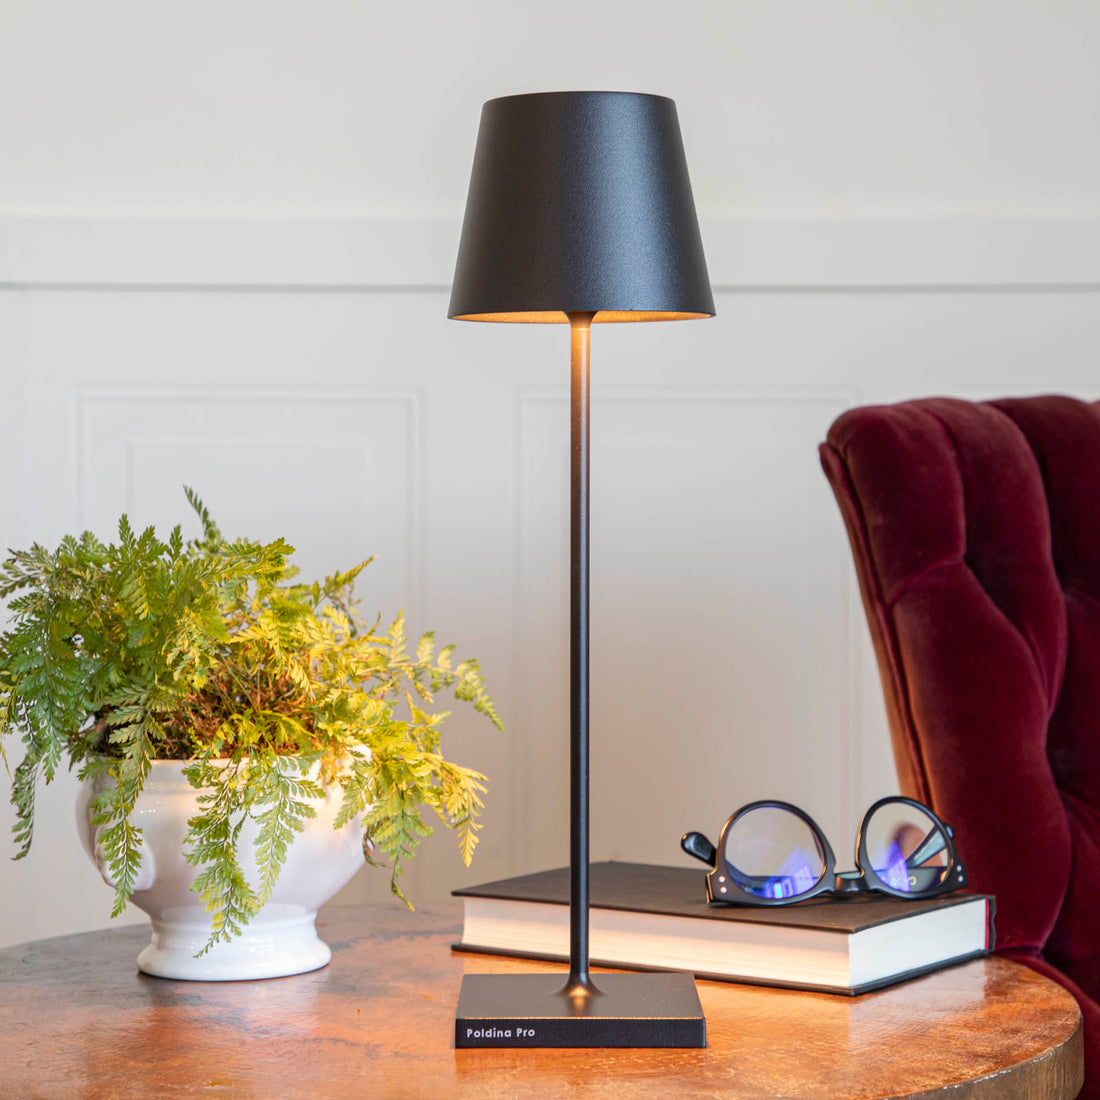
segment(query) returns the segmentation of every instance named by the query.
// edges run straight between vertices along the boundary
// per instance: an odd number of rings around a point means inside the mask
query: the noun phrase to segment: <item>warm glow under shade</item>
[[[712,313],[694,312],[604,310],[596,312],[592,319],[592,323],[619,323],[703,319],[714,315]],[[570,320],[566,312],[559,311],[528,311],[520,312],[478,313],[451,315],[451,319],[470,321],[524,323],[566,323]]]

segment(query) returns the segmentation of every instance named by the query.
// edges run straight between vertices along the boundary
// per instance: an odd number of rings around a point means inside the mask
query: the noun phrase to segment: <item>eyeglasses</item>
[[[706,878],[708,902],[779,906],[822,895],[841,896],[878,892],[900,898],[930,898],[968,886],[968,874],[955,849],[952,828],[920,802],[901,796],[889,796],[874,803],[863,817],[856,839],[856,870],[836,873],[834,852],[818,825],[801,809],[782,801],[756,801],[741,808],[728,819],[721,832],[717,849],[702,833],[690,832],[681,839],[682,850],[712,867]]]

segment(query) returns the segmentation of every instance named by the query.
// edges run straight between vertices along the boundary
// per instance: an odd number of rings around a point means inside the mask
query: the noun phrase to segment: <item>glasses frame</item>
[[[814,819],[798,807],[780,800],[759,800],[743,806],[728,819],[723,827],[713,857],[713,868],[706,876],[707,899],[712,904],[742,904],[760,907],[774,907],[788,905],[824,895],[835,896],[859,895],[874,892],[909,900],[934,898],[969,886],[968,873],[955,848],[952,828],[922,802],[903,796],[887,796],[875,802],[864,814],[856,835],[855,858],[857,871],[837,873],[835,854],[825,835]],[[762,808],[777,808],[793,814],[810,828],[823,853],[824,867],[819,881],[807,891],[787,897],[769,898],[748,893],[738,885],[724,857],[727,836],[738,820],[750,812]],[[936,886],[920,891],[903,891],[890,886],[871,867],[867,846],[867,825],[877,811],[890,804],[906,805],[927,815],[939,829],[944,839],[948,862],[943,880]],[[700,835],[688,833],[680,842],[684,850],[697,858],[704,858],[688,846],[688,838]]]

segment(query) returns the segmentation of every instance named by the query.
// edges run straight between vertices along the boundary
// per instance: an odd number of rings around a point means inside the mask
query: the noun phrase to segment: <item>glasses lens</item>
[[[822,878],[825,868],[824,852],[815,832],[801,817],[779,807],[760,807],[742,814],[726,834],[724,859],[731,878],[745,892],[756,897],[777,899],[796,897],[812,889]]]
[[[903,803],[887,803],[874,812],[866,826],[866,847],[872,870],[885,885],[897,891],[918,894],[933,890],[943,882],[948,874],[950,857],[946,838],[940,826],[922,809]]]

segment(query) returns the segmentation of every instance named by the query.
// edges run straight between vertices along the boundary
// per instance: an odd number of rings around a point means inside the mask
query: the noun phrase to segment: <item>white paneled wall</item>
[[[184,225],[161,224],[160,273],[145,284],[115,284],[76,243],[53,248],[58,271],[82,267],[85,282],[54,284],[39,270],[20,292],[0,295],[9,316],[13,394],[4,414],[22,436],[14,461],[22,476],[22,523],[5,527],[7,542],[50,541],[85,525],[108,537],[120,511],[165,530],[188,515],[181,485],[194,485],[227,531],[290,539],[308,576],[378,554],[361,587],[366,609],[397,612],[481,658],[509,729],[503,737],[461,710],[452,717],[448,749],[493,778],[484,843],[472,871],[463,871],[447,836],[433,837],[406,878],[413,897],[434,900],[459,884],[562,863],[567,859],[567,333],[564,327],[482,326],[445,321],[446,291],[433,280],[398,289],[345,276],[341,285],[319,285],[319,242],[266,283],[241,282],[234,263],[189,268]],[[808,806],[844,850],[863,806],[895,784],[879,694],[841,522],[817,464],[816,446],[839,411],[856,403],[937,391],[974,396],[1052,388],[1094,393],[1100,317],[1089,258],[1064,247],[1064,263],[1029,277],[1029,257],[1058,225],[1007,228],[1008,267],[972,261],[967,280],[951,267],[957,225],[928,224],[942,238],[943,274],[915,247],[877,265],[877,287],[803,286],[801,272],[824,263],[812,242],[844,243],[843,227],[811,223],[789,254],[790,286],[774,285],[789,226],[777,226],[766,272],[717,287],[718,318],[711,322],[596,328],[593,340],[593,856],[678,862],[677,837],[690,826],[713,830],[734,806],[758,796],[783,796]],[[40,836],[28,861],[1,866],[6,940],[102,924],[109,899],[69,832],[70,780],[43,793]],[[716,271],[745,263],[723,249],[758,226],[725,225],[707,234]],[[363,872],[342,900],[383,896],[385,876]],[[373,229],[358,223],[346,235],[367,242]],[[882,232],[904,241],[907,228],[886,222]],[[430,245],[412,269],[432,271]],[[11,236],[29,241],[35,228],[21,223]],[[851,255],[866,227],[853,225]]]
[[[122,509],[138,524],[189,522],[181,485],[193,485],[227,532],[289,539],[307,576],[378,555],[359,588],[366,612],[397,613],[481,660],[508,730],[503,736],[459,707],[447,725],[446,750],[492,778],[483,844],[467,872],[445,833],[429,840],[404,880],[413,899],[436,900],[456,886],[567,861],[568,330],[446,322],[446,302],[480,101],[494,94],[567,87],[623,87],[667,93],[678,99],[719,315],[706,323],[596,327],[593,337],[593,857],[676,863],[685,829],[715,830],[739,803],[771,794],[804,804],[845,852],[863,807],[895,786],[881,698],[843,528],[815,452],[833,418],[849,405],[943,392],[975,397],[1056,390],[1100,398],[1100,156],[1096,144],[1100,10],[1084,3],[900,0],[897,4],[686,0],[681,9],[707,34],[670,41],[662,9],[649,2],[569,4],[533,38],[520,4],[426,2],[413,20],[400,5],[196,3],[178,11],[121,0],[90,12],[73,0],[0,4],[0,545],[21,546],[87,526],[108,537]],[[71,823],[72,779],[42,792],[35,849],[21,864],[0,860],[0,944],[106,924],[110,895],[80,852]],[[385,875],[361,873],[341,899],[385,897]],[[582,9],[589,35],[572,33]]]

